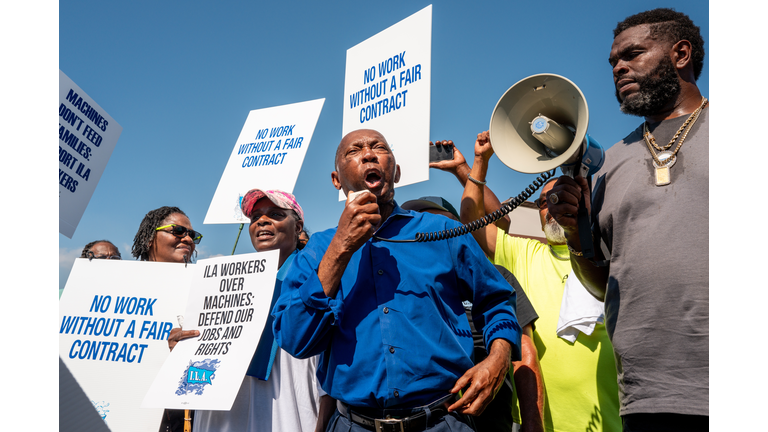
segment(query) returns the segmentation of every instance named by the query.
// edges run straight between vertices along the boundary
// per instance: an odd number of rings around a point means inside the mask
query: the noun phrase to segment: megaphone
[[[554,169],[560,167],[564,174],[573,177],[578,174],[587,179],[600,169],[604,161],[604,149],[586,133],[589,119],[587,103],[582,92],[573,82],[561,76],[552,74],[540,74],[528,77],[516,83],[505,92],[496,105],[491,118],[489,132],[494,151],[504,164],[515,171],[531,174],[542,173],[539,177],[516,197],[506,200],[500,208],[478,220],[451,229],[429,233],[417,233],[414,239],[386,239],[373,235],[378,240],[393,242],[418,242],[442,240],[467,234],[494,222],[510,212],[528,199],[554,175]],[[591,232],[585,206],[580,205],[578,216],[583,257],[590,258],[594,256],[591,238]]]
[[[538,74],[522,79],[507,90],[498,101],[491,117],[489,132],[494,151],[502,162],[511,169],[524,173],[540,173],[560,167],[564,174],[573,177],[578,173],[586,178],[599,170],[604,161],[604,149],[587,134],[589,115],[586,99],[578,86],[566,78],[555,74]]]

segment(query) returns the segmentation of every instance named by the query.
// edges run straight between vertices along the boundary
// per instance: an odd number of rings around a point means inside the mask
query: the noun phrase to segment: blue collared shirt
[[[271,372],[277,349],[272,330],[274,318],[271,314],[267,320],[259,342],[248,369],[246,375],[255,377],[263,381],[267,381]],[[293,261],[297,254],[298,248],[288,256],[282,266],[278,269],[271,302],[270,310],[274,307],[279,296],[282,290],[282,283]]]
[[[317,275],[317,269],[336,231],[336,228],[314,234],[306,247],[299,253],[283,283],[283,290],[273,311],[275,336],[281,348],[295,357],[305,358],[322,353],[316,375],[323,389],[333,397],[354,406],[388,408],[421,406],[447,394],[461,376],[472,367],[473,340],[462,302],[468,300],[472,301],[476,327],[482,329],[487,350],[495,338],[503,338],[512,344],[512,360],[520,359],[521,332],[516,320],[514,291],[487,259],[471,234],[437,242],[393,243],[371,238],[353,255],[342,276],[338,292],[334,300],[326,296]],[[406,211],[397,206],[375,235],[383,238],[412,239],[417,232],[431,232],[459,226],[456,222],[442,216]]]

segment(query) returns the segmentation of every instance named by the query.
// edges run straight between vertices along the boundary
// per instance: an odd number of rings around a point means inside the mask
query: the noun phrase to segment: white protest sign
[[[59,97],[59,162],[59,232],[71,239],[77,227],[107,164],[122,131],[122,127],[67,76],[60,70]]]
[[[379,131],[387,140],[401,168],[401,177],[396,187],[429,180],[429,153],[428,148],[430,119],[432,6],[431,5],[351,48],[347,50],[343,107],[342,135],[358,129],[373,129]],[[339,192],[340,201],[344,199],[343,192]]]
[[[170,263],[89,259],[76,259],[59,303],[60,327],[60,356],[112,432],[157,431],[160,425],[163,409],[141,409],[142,399],[169,353],[167,337],[173,327],[178,327],[177,316],[183,313],[190,284],[190,277],[196,266]]]
[[[199,330],[199,338],[183,340],[176,345],[153,382],[141,406],[186,409],[227,410],[231,408],[256,349],[267,319],[275,285],[279,255],[278,249],[271,251],[201,260],[196,264],[184,320],[183,330]]]
[[[204,224],[245,223],[250,222],[240,211],[240,200],[251,188],[270,189],[278,189],[292,193],[325,99],[318,99],[310,101],[250,111],[239,137],[236,142],[205,217]]]

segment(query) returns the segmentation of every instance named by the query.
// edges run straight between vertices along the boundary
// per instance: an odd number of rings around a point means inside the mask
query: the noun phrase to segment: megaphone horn
[[[502,162],[513,170],[524,173],[540,173],[560,167],[563,173],[572,177],[576,174],[586,177],[595,173],[603,165],[604,151],[596,141],[587,135],[589,116],[586,99],[578,86],[566,78],[555,74],[539,74],[527,77],[510,87],[498,101],[491,117],[489,132],[494,151]]]

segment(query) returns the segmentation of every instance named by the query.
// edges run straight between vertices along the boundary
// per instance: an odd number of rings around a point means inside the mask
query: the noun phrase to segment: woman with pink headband
[[[246,431],[296,431],[301,432],[324,431],[328,421],[335,408],[335,401],[322,390],[315,376],[318,357],[302,360],[294,358],[281,350],[277,345],[272,334],[272,317],[270,316],[235,401],[230,411],[196,411],[193,432]],[[282,282],[303,243],[298,240],[305,221],[303,211],[293,195],[284,191],[252,189],[243,197],[241,207],[244,215],[250,219],[249,232],[253,246],[259,252],[279,249],[279,269],[272,297],[271,310],[280,294]],[[171,350],[179,340],[200,335],[197,331],[176,331],[168,338]]]

